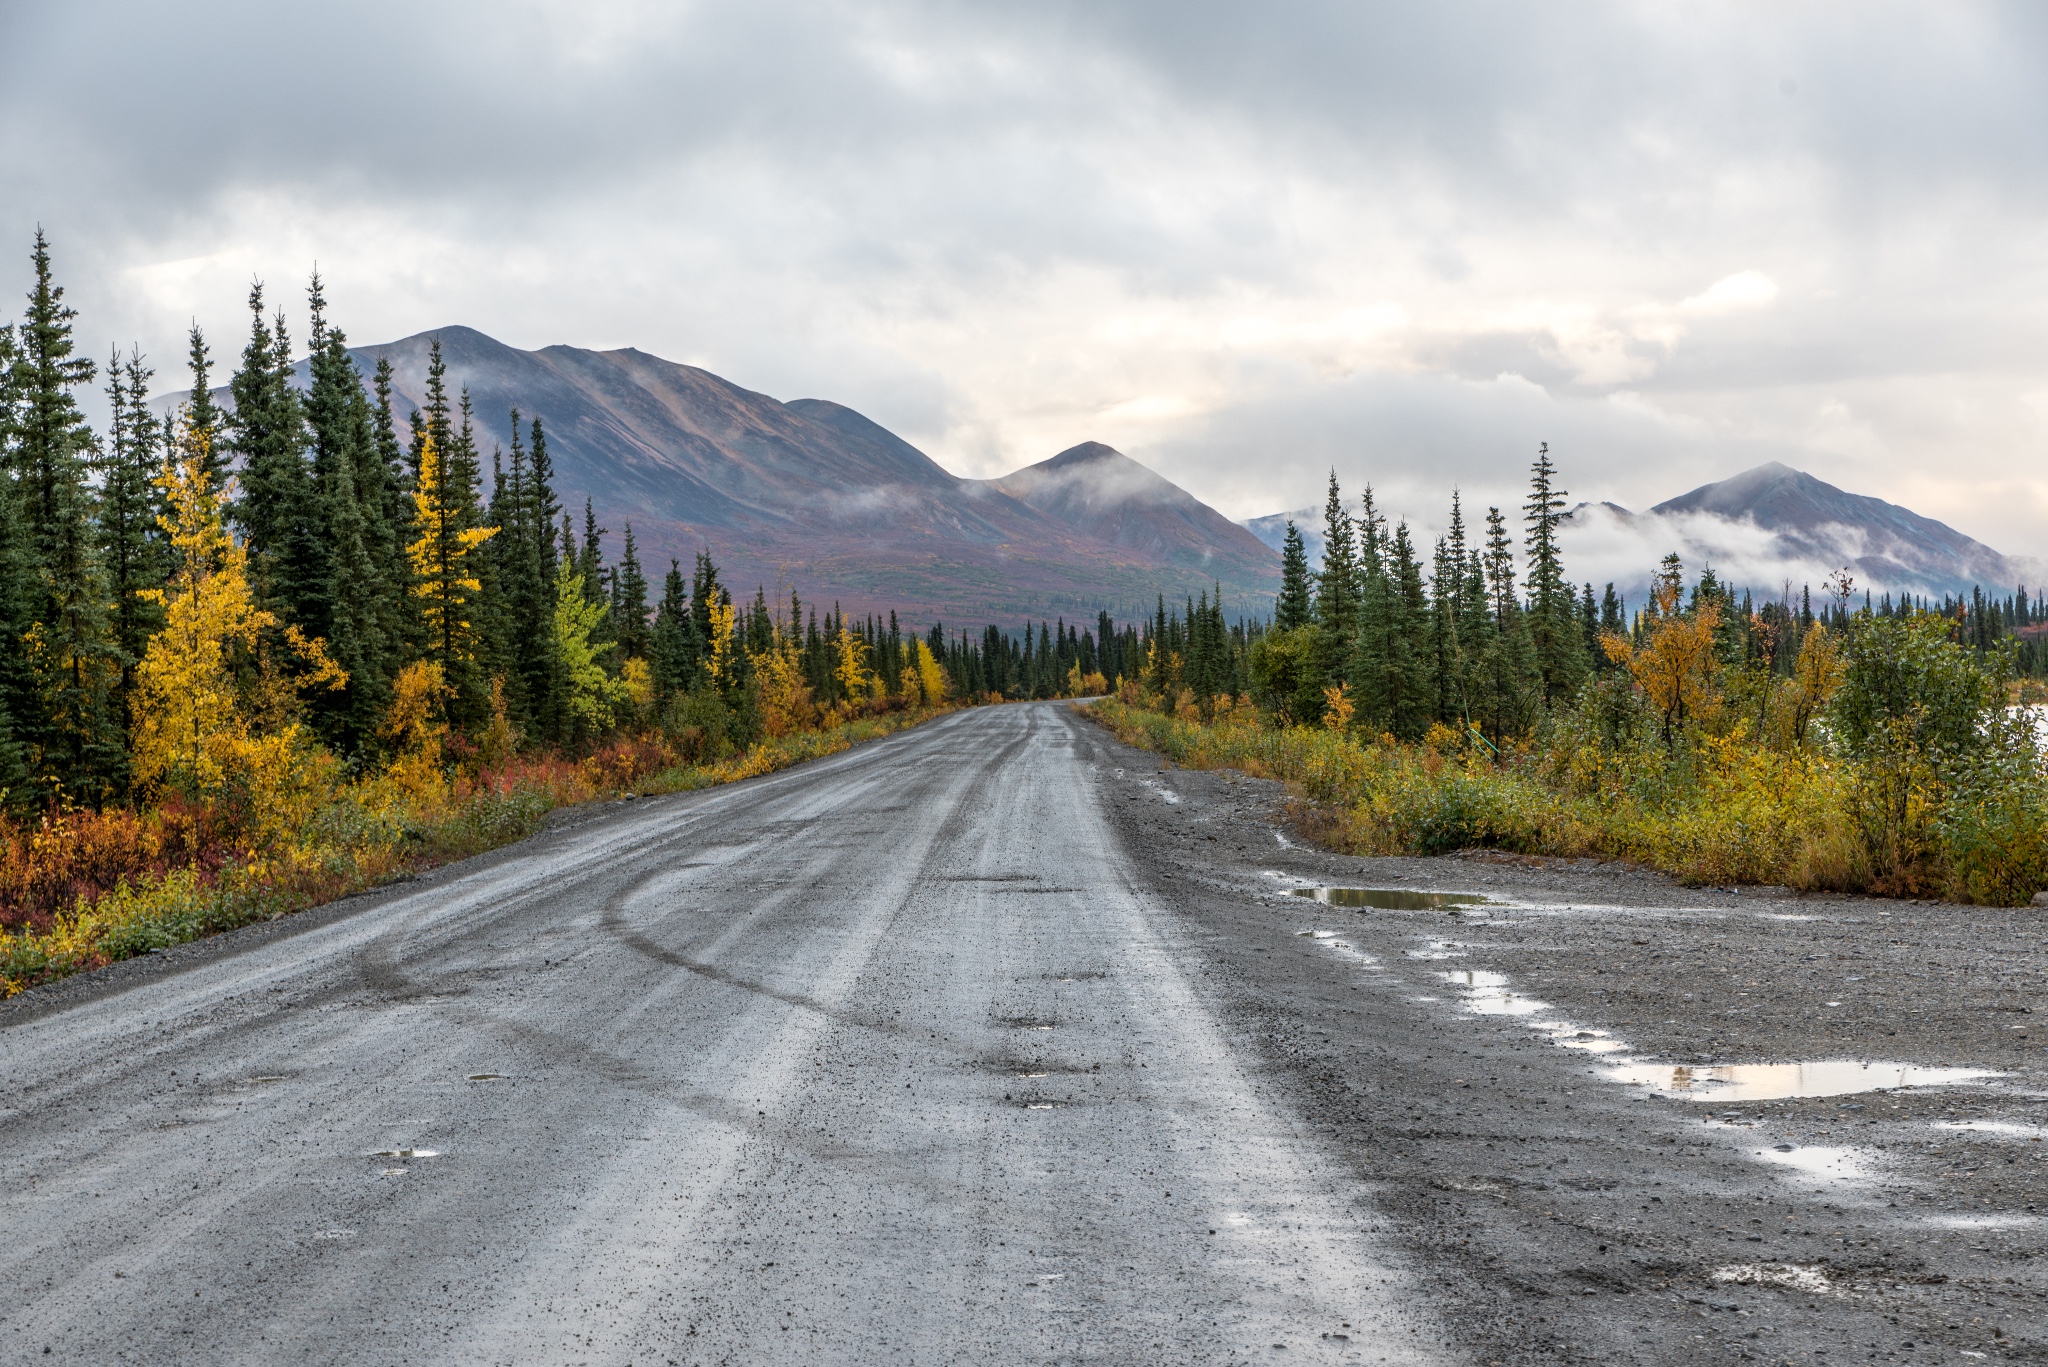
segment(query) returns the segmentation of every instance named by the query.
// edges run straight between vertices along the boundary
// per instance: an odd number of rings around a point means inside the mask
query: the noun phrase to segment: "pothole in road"
[[[1419,891],[1415,890],[1330,887],[1294,888],[1293,895],[1333,906],[1393,910],[1433,910],[1446,908],[1489,904],[1491,899],[1475,894]]]
[[[1046,1018],[1022,1016],[998,1018],[997,1023],[1020,1030],[1041,1031],[1051,1031],[1057,1027],[1057,1022]]]
[[[1905,1088],[1967,1084],[2001,1076],[1996,1070],[1952,1067],[1931,1067],[1895,1062],[1848,1060],[1823,1060],[1766,1064],[1684,1065],[1632,1062],[1607,1069],[1606,1076],[1612,1081],[1649,1087],[1658,1093],[1699,1101],[1721,1102],[1840,1096]]]
[[[489,1072],[468,1075],[467,1080],[473,1082],[482,1082],[500,1080],[507,1080],[507,1075]]]

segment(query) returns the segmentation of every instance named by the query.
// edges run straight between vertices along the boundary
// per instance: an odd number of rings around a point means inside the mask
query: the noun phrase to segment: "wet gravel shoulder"
[[[2038,1073],[2048,912],[1789,895],[1784,889],[1692,889],[1632,866],[1473,853],[1436,859],[1360,859],[1313,848],[1279,786],[1226,771],[1187,771],[1120,744],[1082,715],[1073,722],[1100,777],[1107,810],[1136,866],[1177,922],[1240,1038],[1290,1083],[1306,1121],[1378,1191],[1381,1211],[1418,1258],[1448,1338],[1481,1363],[1899,1362],[2048,1359],[2048,1284],[2036,1262],[2048,1242],[2048,1070]],[[1965,1085],[1895,1086],[1799,1098],[1750,1095],[1691,1068],[1835,1060],[1986,1070],[1997,1075]],[[1312,886],[1469,892],[1487,904],[1403,911],[1326,905],[1295,894]],[[1611,1079],[1626,1063],[1660,1088]],[[1783,1069],[1757,1086],[1784,1091]]]

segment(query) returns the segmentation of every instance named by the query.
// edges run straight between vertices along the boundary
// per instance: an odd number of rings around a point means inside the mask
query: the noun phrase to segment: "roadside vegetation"
[[[250,334],[221,404],[211,386],[211,352],[196,327],[190,339],[190,398],[168,415],[150,405],[151,370],[139,354],[114,355],[105,370],[108,423],[95,432],[77,403],[97,367],[73,353],[73,319],[39,233],[26,317],[0,329],[0,997],[66,974],[329,900],[529,835],[553,807],[605,797],[679,791],[747,778],[876,737],[966,703],[1106,692],[1103,670],[1135,673],[1141,632],[1111,624],[916,634],[889,616],[862,620],[761,589],[737,602],[707,554],[650,584],[628,525],[614,561],[587,502],[579,528],[560,503],[541,416],[510,414],[511,447],[482,452],[467,393],[451,394],[436,346],[422,411],[399,416],[388,363],[365,382],[314,278],[309,291],[310,358],[295,364],[284,317],[251,290]]]
[[[1638,861],[1696,883],[1744,883],[2019,906],[2048,884],[2048,772],[2032,709],[2012,705],[2039,688],[2018,676],[2025,646],[2008,628],[2029,616],[2027,597],[1930,603],[1856,600],[1846,571],[1814,595],[1761,604],[1729,593],[1708,570],[1690,582],[1676,555],[1658,569],[1649,600],[1630,616],[1610,584],[1603,602],[1565,580],[1558,545],[1563,501],[1547,451],[1538,455],[1524,519],[1525,583],[1500,511],[1489,509],[1483,544],[1468,547],[1457,503],[1426,582],[1404,526],[1387,527],[1368,492],[1354,515],[1331,480],[1321,570],[1313,574],[1291,525],[1276,621],[1266,629],[1224,631],[1220,611],[1163,614],[1147,642],[1147,665],[1095,711],[1120,737],[1193,766],[1225,766],[1299,785],[1323,839],[1347,852],[1435,854],[1470,848]]]

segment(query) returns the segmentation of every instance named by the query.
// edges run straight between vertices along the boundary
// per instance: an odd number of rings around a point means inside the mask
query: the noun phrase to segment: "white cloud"
[[[1766,307],[1776,300],[1779,291],[1776,283],[1759,271],[1749,270],[1723,277],[1703,292],[1682,301],[1679,307],[1680,312],[1699,316],[1715,316]]]

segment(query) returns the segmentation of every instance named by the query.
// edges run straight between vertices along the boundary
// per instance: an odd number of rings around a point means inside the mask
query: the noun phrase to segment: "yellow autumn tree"
[[[835,656],[834,677],[849,700],[859,700],[870,693],[870,672],[866,663],[867,642],[842,623],[834,641]]]
[[[1823,623],[1815,621],[1806,630],[1793,670],[1794,691],[1792,725],[1793,741],[1804,744],[1810,721],[1827,703],[1841,684],[1846,668],[1839,640],[1831,634]]]
[[[772,741],[815,725],[817,714],[793,637],[784,636],[766,650],[749,654],[753,675],[753,687],[764,736]]]
[[[436,662],[416,661],[406,666],[394,680],[392,701],[386,711],[380,734],[394,753],[388,772],[401,789],[418,802],[442,795],[445,785],[442,762],[443,744],[447,731],[443,708],[448,690],[444,668]]]
[[[1603,650],[1612,661],[1629,669],[1633,679],[1660,714],[1663,740],[1669,746],[1688,722],[1700,718],[1715,702],[1717,666],[1715,631],[1722,617],[1719,601],[1708,600],[1689,613],[1680,611],[1680,576],[1668,570],[1653,583],[1651,604],[1644,614],[1646,640],[1639,648],[1626,634],[1605,631],[1600,637]]]
[[[159,522],[170,539],[178,567],[165,588],[147,594],[165,608],[165,625],[149,641],[136,673],[133,749],[134,778],[145,792],[176,790],[204,800],[238,799],[259,822],[282,828],[299,815],[323,778],[323,756],[298,718],[299,693],[304,689],[345,687],[347,676],[327,655],[322,641],[308,638],[257,605],[248,579],[246,551],[223,526],[227,491],[213,489],[207,466],[205,432],[198,432],[159,478],[168,505]]]
[[[431,436],[423,433],[414,498],[418,538],[408,546],[416,596],[425,600],[423,611],[430,637],[429,649],[450,675],[473,656],[474,630],[468,618],[469,606],[481,592],[481,582],[470,558],[498,529],[466,525],[472,511],[465,491],[455,489],[443,455]]]
[[[736,609],[728,597],[708,605],[709,630],[708,635],[709,655],[708,672],[714,684],[725,688],[735,682],[740,649],[736,640]]]
[[[584,591],[584,576],[560,572],[557,577],[553,629],[555,652],[565,677],[568,710],[586,735],[610,729],[617,707],[630,699],[627,687],[609,676],[597,659],[598,649],[591,641],[593,631],[606,614],[606,604],[589,600]]]
[[[921,639],[915,643],[916,669],[922,700],[926,705],[935,706],[945,701],[950,689],[950,681],[943,667],[926,642]]]

